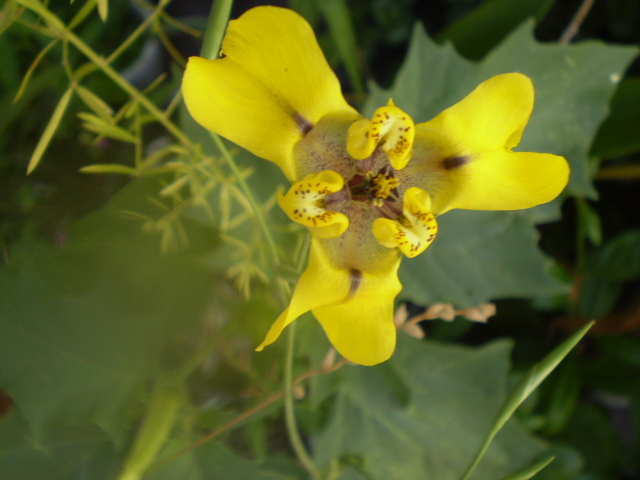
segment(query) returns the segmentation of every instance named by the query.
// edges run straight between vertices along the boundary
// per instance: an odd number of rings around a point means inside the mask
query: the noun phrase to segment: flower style
[[[190,114],[204,127],[277,164],[293,184],[287,193],[279,196],[279,204],[291,220],[307,226],[313,235],[308,264],[295,289],[289,306],[274,323],[257,351],[274,342],[289,323],[311,310],[336,348],[349,361],[370,366],[389,359],[395,347],[396,333],[393,318],[393,303],[401,288],[397,273],[402,254],[415,258],[429,246],[437,234],[436,216],[455,208],[478,210],[509,210],[529,208],[556,198],[568,182],[569,170],[566,160],[556,155],[511,151],[519,143],[533,107],[534,90],[529,77],[516,73],[498,75],[483,82],[464,99],[428,122],[415,125],[412,119],[391,101],[377,110],[371,119],[362,118],[343,98],[338,80],[328,65],[307,22],[291,10],[267,6],[253,8],[229,24],[220,59],[190,58],[183,82],[183,95]]]

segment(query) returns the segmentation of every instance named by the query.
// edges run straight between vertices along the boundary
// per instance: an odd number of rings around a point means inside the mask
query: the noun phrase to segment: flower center
[[[352,200],[370,202],[377,206],[381,206],[384,201],[393,196],[392,200],[397,199],[397,189],[400,185],[399,179],[394,176],[394,170],[387,166],[377,171],[373,170],[369,170],[365,174],[359,173],[355,174],[349,181],[347,185],[350,191]]]
[[[373,185],[374,195],[377,199],[383,200],[388,198],[393,190],[397,188],[400,184],[400,182],[396,177],[379,172],[371,181]],[[373,172],[368,172],[366,176],[373,176]]]
[[[377,215],[389,218],[393,218],[402,212],[402,201],[397,189],[400,185],[400,181],[395,175],[395,170],[387,164],[381,168],[374,168],[363,173],[357,173],[348,181],[347,186],[350,193],[350,200],[358,202],[368,202],[378,210]]]

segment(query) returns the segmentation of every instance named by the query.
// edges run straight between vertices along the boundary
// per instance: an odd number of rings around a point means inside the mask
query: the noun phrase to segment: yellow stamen
[[[342,189],[344,185],[344,180],[338,173],[328,170],[306,176],[303,180],[295,183],[284,196],[280,191],[278,201],[280,206],[290,219],[308,227],[312,234],[325,238],[337,238],[345,232],[349,224],[348,218],[342,213],[325,210],[325,197]]]
[[[396,188],[400,185],[400,181],[396,178],[392,176],[387,176],[381,173],[379,173],[373,180],[375,194],[375,198],[384,199],[388,198],[392,190]]]
[[[435,217],[430,211],[430,198],[424,190],[416,187],[411,187],[405,192],[403,213],[395,220],[380,218],[374,221],[373,228],[373,234],[381,245],[391,248],[397,247],[407,256],[412,258],[423,252],[434,240],[438,229]]]
[[[410,116],[395,106],[391,98],[386,106],[378,108],[374,114],[372,120],[362,119],[352,124],[348,131],[347,146],[348,153],[355,159],[362,160],[369,157],[380,143],[386,153],[393,167],[397,170],[404,168],[409,161],[415,133],[415,126]]]

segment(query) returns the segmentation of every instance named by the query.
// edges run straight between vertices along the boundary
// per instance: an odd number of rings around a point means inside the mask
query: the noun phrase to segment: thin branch
[[[565,31],[563,33],[559,40],[559,45],[568,45],[569,43],[577,33],[581,25],[595,2],[595,0],[583,0],[583,1],[577,12]]]
[[[231,429],[254,414],[281,399],[284,394],[284,390],[270,396],[262,402],[239,415],[229,422],[223,425],[200,439],[189,446],[173,455],[155,467],[157,468],[171,462],[227,431]],[[331,373],[343,367],[348,362],[344,359],[341,359],[329,368],[321,368],[309,371],[299,376],[292,382],[292,386],[296,386],[304,381],[317,375]]]
[[[287,336],[287,344],[285,366],[284,389],[284,398],[285,422],[290,444],[294,451],[299,461],[315,480],[320,479],[320,473],[313,461],[302,440],[297,424],[295,414],[295,409],[293,399],[293,387],[292,376],[296,323],[289,325]]]

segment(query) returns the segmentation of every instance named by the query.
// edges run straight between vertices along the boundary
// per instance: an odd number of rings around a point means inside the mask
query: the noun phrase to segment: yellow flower
[[[347,360],[370,366],[389,359],[395,347],[396,333],[393,321],[393,302],[401,287],[397,274],[402,253],[411,258],[426,250],[437,234],[436,216],[455,208],[481,210],[508,210],[529,208],[556,198],[568,182],[569,168],[564,158],[549,154],[511,152],[518,144],[533,108],[534,91],[529,77],[516,73],[502,74],[486,80],[465,98],[428,122],[415,125],[412,119],[391,101],[378,109],[370,120],[362,118],[342,97],[339,82],[327,63],[307,22],[291,10],[267,6],[254,8],[230,23],[222,47],[222,59],[190,58],[183,82],[183,95],[190,114],[204,127],[277,164],[294,186],[278,199],[281,207],[292,220],[307,226],[313,235],[308,265],[296,287],[289,306],[275,322],[258,350],[274,342],[286,326],[304,313],[312,310],[334,346]]]

